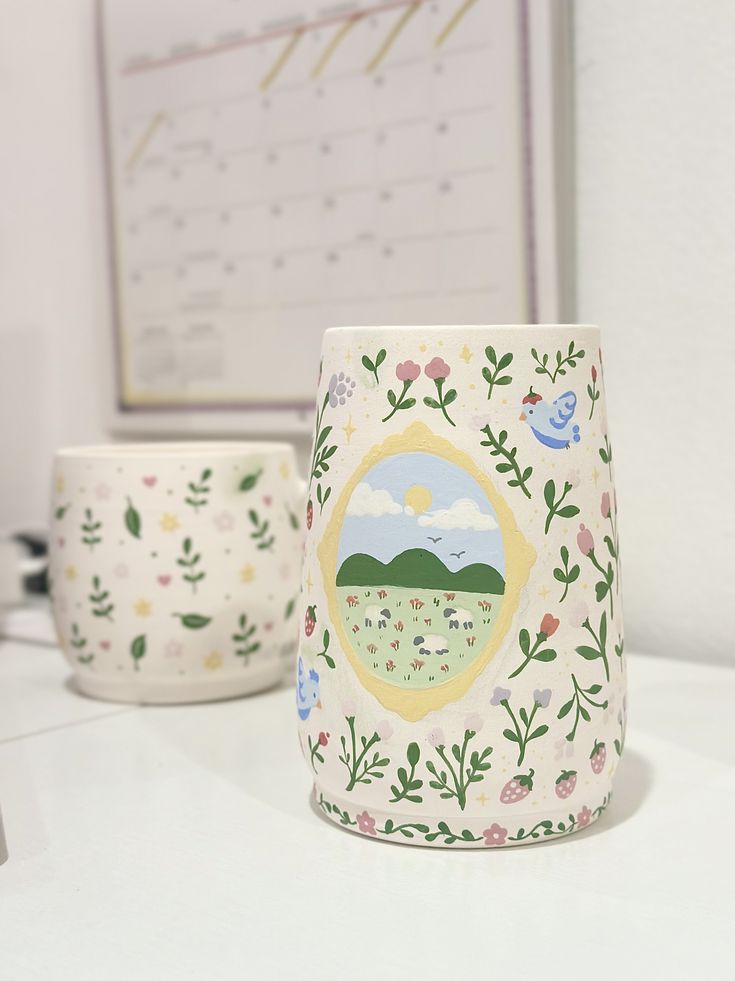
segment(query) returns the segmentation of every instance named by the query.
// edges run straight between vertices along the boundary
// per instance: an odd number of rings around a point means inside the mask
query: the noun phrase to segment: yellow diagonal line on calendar
[[[128,158],[125,168],[129,171],[133,170],[153,137],[158,128],[164,120],[165,116],[164,112],[158,112],[151,120]]]
[[[440,47],[459,24],[464,17],[475,4],[478,0],[465,0],[450,18],[444,27],[437,36],[435,42],[435,47]]]
[[[350,17],[334,34],[326,46],[323,52],[316,63],[312,71],[312,78],[315,79],[319,77],[339,45],[359,20],[364,17],[364,12],[358,12]]]
[[[276,79],[286,64],[304,33],[304,28],[299,28],[293,33],[269,70],[260,83],[260,89],[263,91],[270,87]]]
[[[403,29],[411,18],[422,4],[423,0],[416,0],[402,15],[390,31],[376,53],[367,65],[365,70],[369,73],[375,71],[388,53]]]

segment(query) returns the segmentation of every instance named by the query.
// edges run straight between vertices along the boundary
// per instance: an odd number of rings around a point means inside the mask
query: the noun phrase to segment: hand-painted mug
[[[296,610],[303,536],[301,512],[303,495],[292,447],[285,443],[224,443],[115,445],[61,450],[55,458],[50,546],[50,574],[53,611],[59,640],[81,692],[104,699],[158,703],[199,701],[243,695],[269,687],[281,680],[286,657],[292,662],[298,636]]]
[[[491,847],[559,838],[593,823],[606,809],[625,734],[625,681],[617,517],[598,328],[587,326],[333,328],[325,333],[310,477],[303,584],[305,613],[297,665],[297,709],[302,750],[314,777],[314,807],[345,828],[382,840],[434,846]]]

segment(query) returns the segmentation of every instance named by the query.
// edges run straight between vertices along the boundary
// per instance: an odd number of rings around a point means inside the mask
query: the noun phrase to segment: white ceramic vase
[[[286,444],[262,443],[117,445],[63,450],[57,454],[54,467],[50,557],[51,594],[58,639],[73,670],[76,687],[88,695],[111,700],[160,703],[196,701],[233,697],[266,688],[280,681],[286,661],[291,662],[297,640],[296,611],[303,537],[302,493],[292,448]]]
[[[598,328],[551,326],[435,327],[343,328],[325,333],[307,511],[302,634],[297,669],[297,707],[302,750],[314,777],[314,804],[328,819],[368,837],[424,845],[483,848],[560,838],[591,824],[606,810],[625,732],[625,683],[617,515]]]

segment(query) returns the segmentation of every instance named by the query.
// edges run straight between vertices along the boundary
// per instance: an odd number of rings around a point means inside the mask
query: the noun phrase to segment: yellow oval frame
[[[536,551],[519,530],[512,511],[488,477],[467,454],[459,450],[450,442],[437,436],[423,423],[417,421],[402,433],[387,438],[368,452],[342,490],[317,551],[331,620],[349,662],[362,685],[387,709],[395,712],[407,721],[417,721],[429,713],[464,695],[498,650],[517,610],[521,591],[527,582],[536,557]],[[415,691],[397,688],[386,681],[375,677],[361,662],[352,648],[340,614],[336,584],[339,537],[349,501],[356,486],[373,466],[385,457],[411,452],[425,452],[444,458],[472,476],[483,489],[495,512],[501,531],[506,562],[506,587],[498,620],[485,648],[461,674],[429,690]]]

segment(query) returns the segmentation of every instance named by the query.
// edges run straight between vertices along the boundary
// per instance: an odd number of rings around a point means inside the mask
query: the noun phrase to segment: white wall
[[[94,0],[2,0],[0,7],[0,118],[3,124],[0,163],[0,529],[42,524],[46,516],[50,457],[59,444],[100,439],[102,432],[100,420],[99,360],[96,354],[97,332],[107,326],[108,312],[103,211],[104,206],[92,23]]]
[[[606,371],[621,511],[627,628],[630,646],[686,657],[735,661],[735,503],[735,434],[733,430],[735,382],[735,138],[732,121],[735,89],[735,5],[729,0],[635,0],[593,0],[576,6],[578,174],[578,317],[605,327]]]
[[[735,660],[731,615],[735,546],[733,438],[730,427],[735,351],[731,313],[735,280],[735,139],[732,135],[732,94],[735,89],[735,5],[728,1],[588,0],[577,4],[579,319],[602,323],[622,519],[629,645],[674,655]],[[49,461],[55,446],[103,437],[97,339],[110,326],[92,0],[4,0],[0,6],[0,117],[3,121],[0,187],[0,528],[44,520]]]

